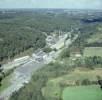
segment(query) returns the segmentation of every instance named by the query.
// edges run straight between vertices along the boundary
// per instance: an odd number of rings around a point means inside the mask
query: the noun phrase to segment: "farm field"
[[[98,33],[93,35],[86,41],[89,43],[102,42],[102,33]]]
[[[33,8],[27,9],[23,6],[19,9],[1,9],[0,12],[0,70],[1,77],[0,82],[0,99],[7,100],[7,99],[12,100],[102,100],[102,90],[100,89],[101,85],[102,75],[102,16],[102,12],[97,10],[83,9],[63,9],[58,7],[56,8],[51,7],[51,10],[49,7],[44,9],[40,8],[36,9]],[[20,66],[10,70],[10,71],[5,72],[5,64],[15,60],[15,64],[18,58],[25,56],[30,56],[29,60],[25,64],[21,64]],[[65,6],[61,5],[57,2],[58,6]],[[82,5],[80,1],[75,4],[79,3]],[[87,5],[83,7],[85,8],[88,7]],[[69,4],[68,8],[71,6]],[[14,65],[10,65],[11,67]],[[81,6],[77,7],[80,8]]]
[[[64,84],[66,86],[73,86],[75,87],[77,79],[80,83],[81,82],[85,79],[87,79],[91,81],[97,81],[97,77],[96,76],[98,75],[102,77],[102,68],[97,68],[93,70],[90,70],[86,68],[76,68],[75,70],[67,74],[57,78],[49,79],[46,85],[42,90],[42,92],[44,96],[47,100],[50,96],[50,98],[62,98],[63,87],[61,87],[61,84]],[[98,87],[94,86],[96,90]],[[88,91],[88,89],[87,87],[85,91]],[[71,100],[69,99],[63,99],[66,100]],[[73,100],[77,100],[75,99],[70,99]],[[84,100],[82,99],[77,99],[80,100]],[[90,90],[90,92],[92,91],[94,90]],[[96,100],[98,99],[94,99],[92,100]],[[66,96],[63,97],[66,98]],[[85,100],[90,100],[88,99],[87,99]],[[83,87],[82,90],[83,92]]]
[[[102,100],[102,91],[99,86],[93,86],[95,85],[91,86],[83,86],[69,87],[65,88],[63,92],[63,100]]]
[[[43,96],[47,99],[50,98],[60,98],[62,90],[61,89],[58,83],[54,83],[53,81],[51,82],[52,81],[48,81],[47,86],[42,89]],[[49,90],[50,90],[50,91],[49,92]]]
[[[102,58],[102,47],[86,47],[84,50],[84,57],[90,57],[97,56],[101,56]]]
[[[90,70],[86,68],[76,68],[76,69],[68,74],[65,75],[54,79],[50,79],[52,80],[48,81],[54,84],[56,84],[57,82],[57,84],[61,82],[66,82],[67,84],[70,80],[70,85],[72,81],[73,84],[74,81],[79,80],[80,80],[80,81],[84,79],[88,79],[92,81],[97,80],[97,76],[96,78],[97,75],[102,77],[102,68],[97,68],[93,70]]]
[[[11,85],[10,80],[12,76],[10,73],[10,75],[3,79],[2,84],[2,86],[0,88],[0,92],[7,88],[8,86],[9,88],[10,83]]]

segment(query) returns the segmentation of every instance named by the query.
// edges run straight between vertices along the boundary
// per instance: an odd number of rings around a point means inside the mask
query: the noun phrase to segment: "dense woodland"
[[[77,25],[79,22],[79,20],[74,20],[75,18],[70,16],[66,16],[68,15],[60,12],[55,13],[50,13],[42,11],[25,11],[13,10],[15,11],[10,10],[12,11],[7,11],[4,13],[1,12],[0,15],[0,61],[3,61],[5,59],[9,59],[13,57],[21,52],[23,52],[28,49],[31,48],[35,49],[44,47],[46,45],[45,40],[46,36],[41,32],[46,32],[48,34],[56,30],[66,31],[70,31],[71,25]],[[12,12],[14,13],[11,13]]]

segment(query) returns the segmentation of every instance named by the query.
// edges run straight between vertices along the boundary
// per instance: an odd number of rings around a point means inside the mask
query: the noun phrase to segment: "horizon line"
[[[24,7],[25,8],[21,7],[18,7],[14,8],[0,8],[1,9],[60,9],[73,10],[102,10],[102,9],[96,8],[97,9],[89,8],[42,8],[38,7],[40,8],[27,7],[28,8]]]

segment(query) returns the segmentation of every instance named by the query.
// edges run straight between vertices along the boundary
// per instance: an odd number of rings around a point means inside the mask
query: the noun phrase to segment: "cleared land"
[[[7,77],[3,79],[2,84],[0,88],[0,92],[1,92],[7,88],[8,86],[9,88],[10,83],[11,85],[10,80],[12,76],[12,75],[11,75],[7,76]]]
[[[49,97],[52,98],[58,98],[62,97],[62,90],[63,90],[60,86],[60,84],[65,84],[67,86],[72,86],[70,87],[74,86],[75,88],[75,82],[78,80],[80,82],[84,80],[85,79],[87,79],[91,81],[97,81],[97,77],[96,76],[98,75],[102,77],[102,68],[98,68],[93,70],[90,70],[86,68],[76,68],[75,70],[70,73],[69,73],[66,75],[56,78],[55,78],[48,80],[47,84],[45,85],[47,86],[42,89],[42,92],[45,98],[46,96],[47,100]],[[86,90],[83,89],[85,88],[82,88],[82,91],[89,91],[88,90],[89,87],[86,87]],[[67,99],[69,98],[63,100],[76,100],[75,98],[73,99]],[[84,99],[87,100],[98,100],[98,99]],[[99,88],[95,86],[95,89]],[[94,90],[90,90],[90,92],[95,90],[93,89]],[[85,100],[83,99],[77,99],[80,100]],[[94,86],[90,86],[90,89],[92,87]],[[71,96],[74,95],[73,93]],[[64,94],[67,95],[67,93]],[[66,98],[66,96],[63,97]],[[100,98],[99,100],[102,100]],[[64,91],[66,91],[65,89]],[[86,93],[85,95],[87,95]]]
[[[86,41],[89,43],[102,42],[102,33],[98,33],[93,35]]]
[[[68,74],[60,77],[58,78],[52,79],[49,81],[54,83],[52,84],[61,83],[59,82],[64,82],[68,84],[69,82],[71,85],[71,81],[72,83],[77,80],[78,80],[82,81],[80,80],[88,79],[92,81],[98,80],[97,79],[96,75],[97,77],[97,75],[102,77],[102,68],[97,68],[93,70],[90,70],[86,68],[76,68],[75,70]]]
[[[42,92],[44,96],[46,99],[53,98],[60,98],[60,97],[62,93],[61,94],[61,89],[59,85],[59,84],[51,82],[52,81],[48,81],[47,86],[46,87],[42,89]]]
[[[100,56],[102,57],[102,47],[86,47],[84,50],[84,56],[87,57]]]
[[[63,94],[63,100],[102,100],[102,90],[98,87],[100,86],[78,86],[76,87],[68,87],[64,89]]]

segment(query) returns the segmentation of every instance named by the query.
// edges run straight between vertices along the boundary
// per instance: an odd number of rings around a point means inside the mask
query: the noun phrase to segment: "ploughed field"
[[[91,86],[82,86],[68,87],[64,89],[63,94],[63,100],[102,100],[102,91],[99,86],[93,85],[89,85]]]

